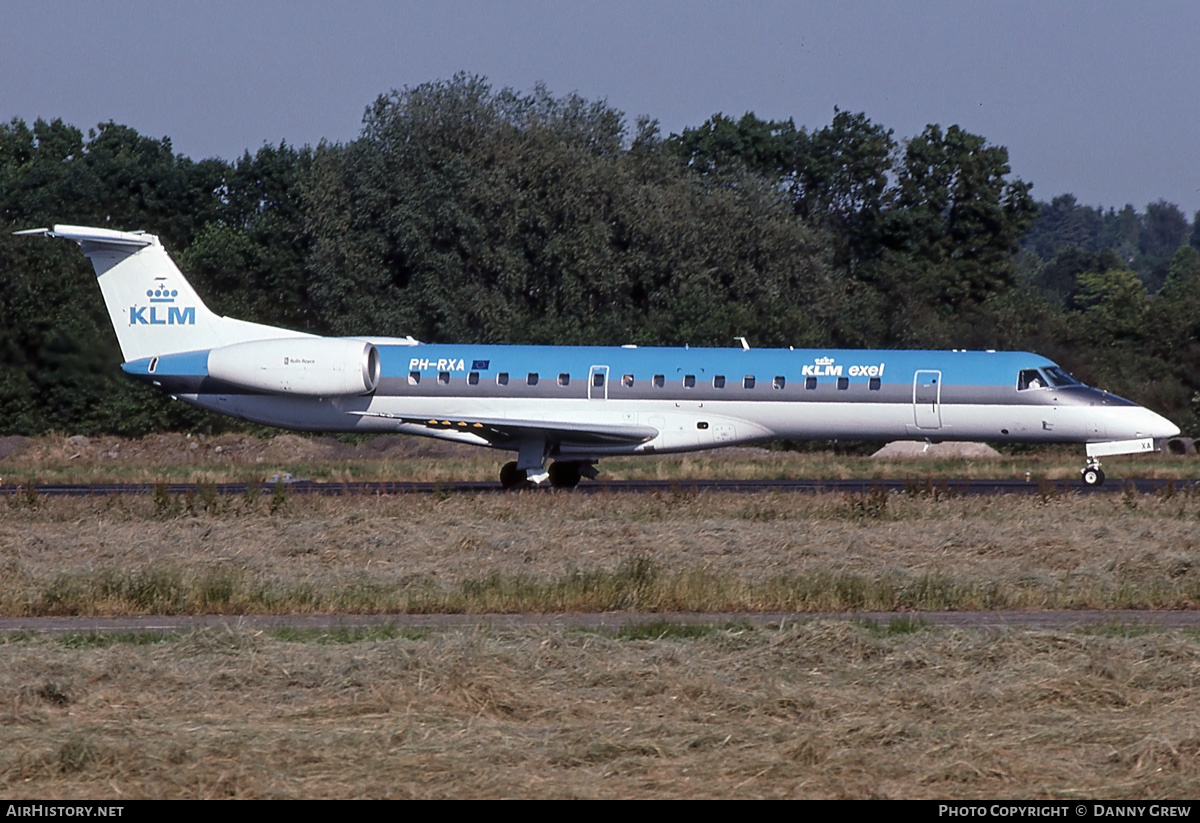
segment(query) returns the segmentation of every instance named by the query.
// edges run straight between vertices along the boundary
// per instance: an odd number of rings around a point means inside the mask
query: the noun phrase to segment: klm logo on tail
[[[148,289],[146,293],[150,306],[129,306],[129,325],[196,325],[196,307],[182,307],[162,304],[173,304],[179,291],[170,289],[159,283],[154,288]]]

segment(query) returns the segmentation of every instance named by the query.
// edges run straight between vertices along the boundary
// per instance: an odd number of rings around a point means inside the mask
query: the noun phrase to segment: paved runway
[[[933,626],[968,628],[1015,628],[1073,630],[1090,627],[1109,629],[1119,627],[1171,629],[1200,627],[1200,611],[1176,610],[1012,610],[1008,611],[938,611],[791,613],[630,613],[626,612],[535,614],[249,615],[146,616],[130,617],[40,617],[0,619],[0,634],[43,633],[68,635],[85,634],[172,634],[207,628],[267,631],[285,628],[316,631],[387,627],[403,629],[455,630],[500,629],[553,629],[573,628],[614,630],[629,626],[658,623],[772,627],[824,619],[872,622],[886,627],[894,620],[909,620]]]
[[[585,481],[576,488],[568,490],[540,487],[519,490],[524,493],[610,494],[615,493],[699,493],[703,492],[752,493],[768,491],[811,493],[866,493],[879,489],[900,493],[970,495],[1020,494],[1031,495],[1106,494],[1133,492],[1143,494],[1162,494],[1200,490],[1200,480],[1171,480],[1148,478],[1111,478],[1101,487],[1088,487],[1078,480],[1003,479],[999,480],[922,478],[899,479],[851,479],[685,480],[631,480]],[[293,480],[284,484],[288,494],[311,494],[327,496],[413,494],[506,494],[519,493],[491,482],[447,482],[443,483],[376,481],[331,482]],[[152,494],[158,483],[109,483],[88,485],[48,484],[34,486],[40,496],[107,496],[125,494]],[[248,483],[217,483],[217,492],[228,495],[245,495]],[[172,494],[196,493],[198,485],[194,483],[169,483],[164,486]],[[24,490],[23,486],[10,483],[0,487],[0,493],[16,494]],[[273,492],[276,484],[262,483],[258,488],[265,494]]]

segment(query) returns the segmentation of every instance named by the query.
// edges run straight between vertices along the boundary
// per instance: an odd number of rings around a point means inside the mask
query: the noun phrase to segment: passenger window
[[[570,382],[570,377],[568,373],[560,373],[558,377],[558,386],[568,386]]]
[[[683,382],[684,388],[695,388],[696,379],[694,375],[685,375]]]
[[[655,388],[661,388],[665,385],[665,380],[664,375],[658,374],[659,375],[654,375],[652,383]]]
[[[421,377],[420,372],[416,371],[411,371],[409,375],[408,380],[409,385],[418,385]]]
[[[786,382],[785,377],[781,376],[774,376],[772,384],[774,389],[781,390],[785,388]]]
[[[438,381],[440,384],[447,385],[450,383],[450,373],[445,371],[438,373]]]
[[[596,388],[602,388],[605,384],[605,372],[594,372],[592,376],[592,386]]]
[[[805,379],[805,390],[816,390],[818,382],[816,377],[810,376]]]
[[[509,374],[506,372],[501,372],[497,374],[497,385],[504,386],[508,385],[509,379]]]
[[[539,379],[538,373],[528,373],[527,378],[527,384],[530,386],[537,386]]]
[[[622,385],[625,387],[633,387],[634,383],[634,376],[631,374],[625,374],[622,378]]]
[[[881,378],[877,377],[872,377],[869,381],[869,390],[874,391],[879,391],[881,388]]]
[[[847,390],[849,385],[848,377],[839,377],[837,381],[837,390]]]
[[[755,388],[756,382],[755,376],[750,375],[744,376],[743,385],[744,389],[751,389]]]
[[[1017,388],[1021,391],[1031,389],[1037,389],[1046,387],[1047,382],[1037,369],[1022,370],[1019,374]]]
[[[725,376],[722,375],[718,375],[713,377],[713,387],[717,389],[723,389],[726,383]]]
[[[469,385],[478,385],[479,381],[479,373],[474,371],[473,371],[468,374],[468,379],[467,381]]]

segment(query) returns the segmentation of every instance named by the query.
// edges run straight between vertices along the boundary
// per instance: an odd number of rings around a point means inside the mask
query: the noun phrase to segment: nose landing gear
[[[1090,486],[1099,486],[1103,484],[1105,479],[1105,475],[1101,467],[1099,459],[1093,456],[1089,456],[1087,464],[1081,471],[1081,479],[1084,484]]]

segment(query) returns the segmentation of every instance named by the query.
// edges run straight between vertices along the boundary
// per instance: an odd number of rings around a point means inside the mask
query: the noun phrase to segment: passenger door
[[[919,429],[934,430],[941,428],[941,411],[940,398],[942,372],[933,370],[918,370],[914,376],[913,394],[914,422]]]

